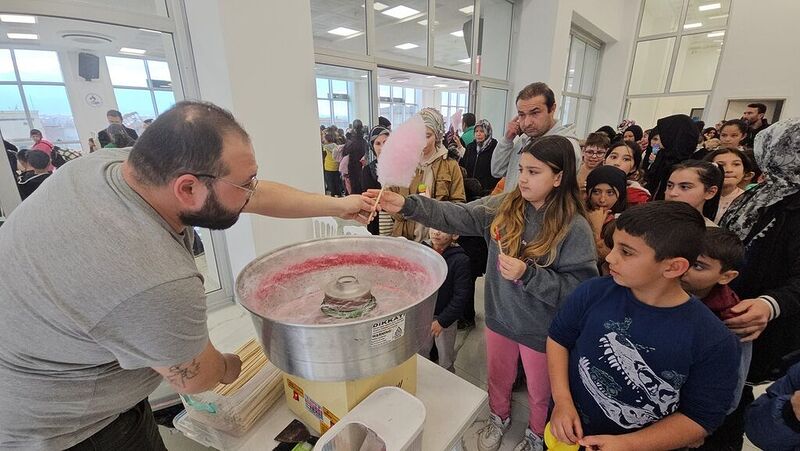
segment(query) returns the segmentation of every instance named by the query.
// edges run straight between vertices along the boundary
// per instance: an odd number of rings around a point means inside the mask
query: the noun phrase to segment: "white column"
[[[267,2],[256,0],[193,0],[185,3],[194,56],[202,98],[230,109],[251,136],[256,153],[260,178],[282,182],[312,192],[323,192],[322,164],[318,128],[314,74],[314,58],[310,6],[308,0],[274,0]],[[276,220],[253,215],[243,215],[238,224],[226,233],[234,277],[253,257],[282,246],[311,238],[311,229],[309,220]]]

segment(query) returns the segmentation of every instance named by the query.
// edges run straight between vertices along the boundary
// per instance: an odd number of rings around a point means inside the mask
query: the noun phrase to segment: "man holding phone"
[[[494,151],[491,162],[491,172],[494,177],[505,177],[505,192],[509,192],[517,188],[518,174],[519,152],[531,139],[549,135],[563,136],[569,139],[573,145],[578,166],[581,164],[581,149],[572,124],[565,126],[559,125],[555,117],[556,105],[554,93],[545,83],[537,82],[525,86],[519,93],[516,99],[517,114],[508,124],[504,135],[499,141]]]

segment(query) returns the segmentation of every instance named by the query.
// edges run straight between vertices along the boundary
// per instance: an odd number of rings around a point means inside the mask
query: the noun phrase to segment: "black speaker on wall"
[[[99,57],[93,54],[81,52],[78,56],[79,76],[83,78],[87,81],[93,80],[99,78]]]

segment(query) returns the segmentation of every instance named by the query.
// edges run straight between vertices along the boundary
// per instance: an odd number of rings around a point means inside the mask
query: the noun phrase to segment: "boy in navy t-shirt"
[[[687,294],[681,287],[680,278],[697,258],[706,228],[702,216],[687,204],[676,202],[653,202],[629,209],[618,218],[613,238],[614,246],[607,258],[611,276],[589,280],[575,290],[553,320],[549,333],[547,352],[554,407],[551,419],[551,430],[558,440],[600,450],[673,449],[697,444],[721,424],[733,400],[739,363],[739,349],[736,337],[698,299]]]

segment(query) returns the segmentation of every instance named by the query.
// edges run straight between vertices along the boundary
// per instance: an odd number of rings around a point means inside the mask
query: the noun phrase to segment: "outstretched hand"
[[[380,201],[378,205],[378,209],[390,213],[399,213],[405,203],[405,197],[392,191],[384,190],[380,197]],[[367,205],[369,210],[372,210],[376,203],[380,190],[374,189],[370,189],[362,194],[363,202]]]
[[[361,195],[350,195],[343,198],[338,199],[340,210],[337,216],[346,220],[355,220],[363,224],[369,223],[370,211],[372,207],[372,203],[367,202]]]

